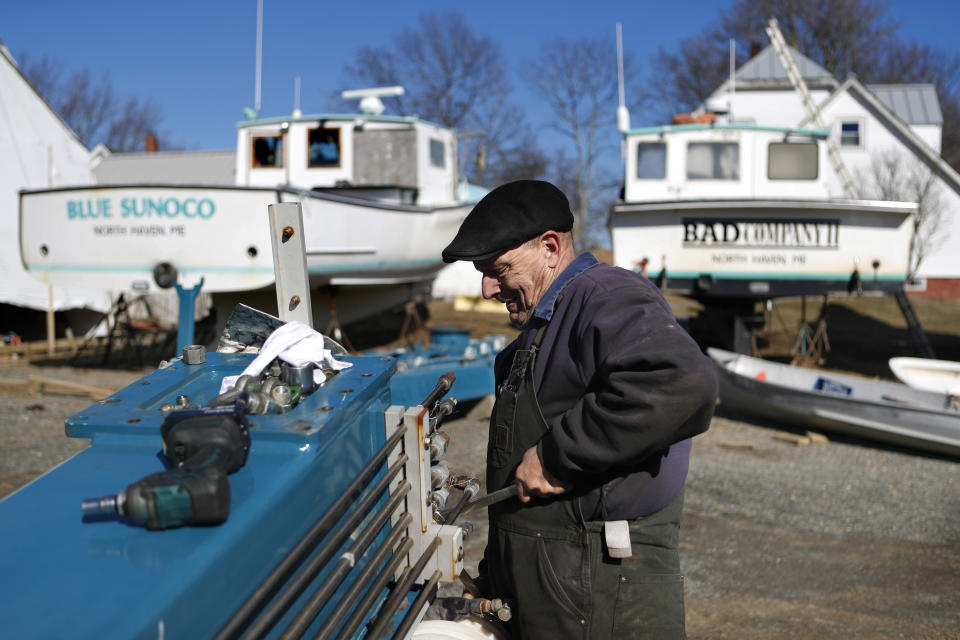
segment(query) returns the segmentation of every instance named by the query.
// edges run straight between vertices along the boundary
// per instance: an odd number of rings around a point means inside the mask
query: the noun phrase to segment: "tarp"
[[[40,189],[92,184],[93,179],[90,167],[90,154],[75,134],[59,117],[24,78],[10,52],[0,42],[0,167],[0,303],[45,310],[49,307],[50,290],[47,285],[25,271],[21,260],[19,242],[19,191],[25,189]],[[57,288],[52,291],[54,310],[87,307],[105,312],[109,307],[109,296],[100,291]]]

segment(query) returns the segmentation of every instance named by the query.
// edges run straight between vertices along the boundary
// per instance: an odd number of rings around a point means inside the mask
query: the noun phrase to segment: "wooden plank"
[[[27,395],[31,393],[31,384],[29,380],[18,378],[0,378],[0,393],[11,394],[22,394]]]
[[[789,433],[779,433],[772,436],[776,440],[787,442],[800,446],[810,445],[811,441],[808,436]]]
[[[738,450],[753,450],[756,448],[754,444],[750,442],[730,441],[724,441],[722,440],[717,442],[717,446],[724,448]]]
[[[27,379],[32,385],[37,387],[42,392],[87,395],[94,400],[100,400],[114,393],[117,389],[102,387],[30,374]]]

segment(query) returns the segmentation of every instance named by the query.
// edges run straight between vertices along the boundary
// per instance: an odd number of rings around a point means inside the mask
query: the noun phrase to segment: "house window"
[[[308,167],[339,167],[341,163],[340,158],[340,128],[315,128],[308,131]]]
[[[636,177],[639,179],[661,179],[665,178],[666,165],[666,143],[639,143],[637,146],[637,166]]]
[[[687,178],[693,180],[702,179],[725,180],[739,180],[739,144],[735,142],[724,142],[720,143],[708,142],[690,142],[687,147]]]
[[[430,161],[431,165],[437,168],[445,168],[445,145],[441,140],[433,139],[429,139],[429,147]]]
[[[859,121],[842,121],[840,127],[840,145],[857,147],[861,146],[861,129]]]
[[[283,136],[256,136],[252,140],[253,148],[252,167],[283,167]]]
[[[774,143],[768,145],[768,180],[816,180],[818,176],[818,146],[816,142],[804,143]]]

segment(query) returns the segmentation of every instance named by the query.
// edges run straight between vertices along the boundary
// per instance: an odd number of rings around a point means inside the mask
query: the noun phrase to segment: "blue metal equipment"
[[[183,348],[195,343],[195,322],[194,318],[196,299],[205,281],[202,277],[199,282],[192,288],[185,288],[175,281],[174,286],[177,292],[179,309],[178,316],[177,353],[182,352]]]
[[[475,400],[494,393],[494,361],[496,356],[509,341],[505,335],[488,335],[481,339],[469,339],[469,330],[444,327],[431,329],[429,346],[425,348],[418,342],[413,348],[402,348],[386,351],[370,351],[371,355],[393,356],[397,362],[397,374],[390,381],[391,391],[394,402],[409,404],[417,402],[426,390],[432,387],[437,378],[446,371],[455,370],[457,378],[456,396],[459,401]]]
[[[81,499],[117,491],[146,474],[162,470],[160,426],[170,411],[198,408],[218,394],[221,377],[240,374],[254,355],[210,353],[196,365],[179,358],[67,420],[67,435],[92,439],[90,447],[0,503],[0,630],[9,638],[221,638],[246,637],[405,637],[436,592],[437,580],[456,580],[462,569],[462,530],[454,526],[435,524],[437,480],[430,477],[437,418],[428,407],[392,405],[391,384],[398,362],[391,357],[345,357],[353,366],[328,377],[326,383],[285,413],[247,416],[251,444],[245,465],[230,476],[229,518],[221,525],[151,531],[124,521],[83,520],[80,509]],[[435,390],[423,402],[436,407],[443,390]]]

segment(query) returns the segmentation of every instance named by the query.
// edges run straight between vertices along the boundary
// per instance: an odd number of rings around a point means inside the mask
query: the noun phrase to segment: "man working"
[[[519,498],[490,506],[488,543],[478,582],[493,596],[515,600],[511,631],[514,638],[684,638],[683,590],[677,548],[683,489],[693,436],[708,429],[716,396],[716,381],[711,362],[680,326],[657,288],[637,274],[599,263],[589,252],[576,257],[570,231],[574,221],[566,197],[553,184],[537,181],[518,181],[496,188],[477,204],[443,254],[443,261],[470,260],[482,274],[482,296],[505,302],[512,324],[522,332],[496,359],[497,400],[490,420],[486,486],[488,493],[515,483]]]

